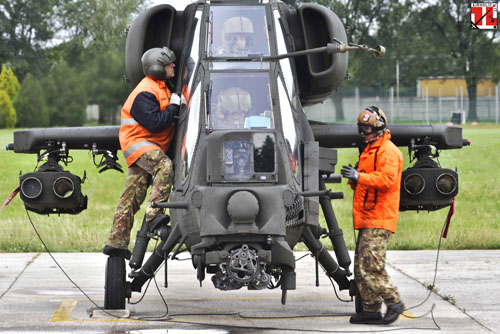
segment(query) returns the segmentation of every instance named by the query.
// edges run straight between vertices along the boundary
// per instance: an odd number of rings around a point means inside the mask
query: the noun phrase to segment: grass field
[[[485,124],[477,126],[464,126],[464,137],[471,140],[472,145],[459,150],[442,151],[440,159],[441,165],[448,168],[459,168],[459,194],[456,199],[456,212],[452,220],[448,236],[441,247],[448,249],[500,249],[500,185],[497,169],[500,165],[500,126]],[[93,165],[91,157],[88,152],[71,152],[75,160],[67,169],[81,177],[86,170],[87,179],[83,185],[83,193],[89,196],[89,208],[78,215],[44,216],[30,213],[31,218],[51,250],[62,252],[77,252],[101,251],[108,234],[116,204],[123,188],[125,175],[111,170],[100,175]],[[447,208],[436,212],[401,212],[397,232],[392,238],[389,245],[390,249],[431,249],[436,248],[447,212]],[[21,200],[17,196],[0,214],[0,252],[36,252],[44,249],[33,231]],[[17,186],[19,174],[33,171],[36,155],[17,154],[3,149],[0,152],[0,204],[4,201]],[[354,249],[354,239],[352,225],[352,192],[345,182],[341,185],[335,184],[330,185],[334,191],[344,191],[345,199],[333,201],[333,207],[349,248]],[[339,166],[350,163],[355,163],[357,159],[357,149],[341,149],[339,153]],[[4,147],[13,140],[12,130],[0,130],[0,144]],[[405,168],[409,167],[407,152],[403,147],[405,158]],[[137,222],[142,219],[143,210],[136,215]],[[135,238],[137,223],[131,237]],[[124,165],[124,160],[120,153],[120,162]]]

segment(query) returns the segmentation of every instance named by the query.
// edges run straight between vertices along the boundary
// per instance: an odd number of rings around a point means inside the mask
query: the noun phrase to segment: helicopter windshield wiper
[[[356,44],[352,43],[350,44],[346,44],[339,40],[334,37],[334,43],[329,43],[325,46],[306,50],[292,52],[275,56],[258,57],[263,61],[276,60],[293,57],[309,55],[310,54],[321,53],[325,52],[328,54],[341,53],[345,53],[352,50],[359,50],[369,52],[373,52],[376,58],[383,58],[386,52],[385,47],[380,45],[373,48],[365,44],[361,45]]]
[[[349,51],[359,50],[373,53],[376,58],[383,58],[386,53],[386,48],[380,45],[373,48],[365,44],[359,45],[354,43],[346,44],[334,37],[334,43],[329,43],[325,46],[306,50],[298,51],[272,56],[259,56],[249,55],[245,57],[208,57],[208,61],[215,60],[221,60],[234,62],[251,61],[268,61],[279,60],[281,59],[295,57],[318,53],[322,53],[326,52],[328,54],[341,53],[345,53]]]

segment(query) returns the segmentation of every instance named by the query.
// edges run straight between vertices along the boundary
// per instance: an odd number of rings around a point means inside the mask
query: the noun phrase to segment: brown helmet
[[[383,111],[379,108],[375,106],[371,106],[364,109],[358,116],[357,120],[360,133],[362,132],[361,129],[364,128],[366,129],[367,127],[371,128],[371,132],[380,131],[385,129],[387,124],[387,119]],[[362,131],[366,134],[366,131]]]

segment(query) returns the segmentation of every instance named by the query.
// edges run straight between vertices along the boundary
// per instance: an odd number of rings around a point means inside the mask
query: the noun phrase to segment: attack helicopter
[[[126,45],[126,67],[128,80],[135,86],[142,78],[141,56],[149,48],[167,46],[177,54],[176,66],[180,74],[171,89],[186,96],[187,104],[182,107],[176,126],[175,141],[171,148],[175,169],[175,179],[169,202],[154,204],[170,213],[149,222],[144,221],[137,235],[129,265],[131,270],[127,278],[124,258],[112,256],[107,261],[104,305],[106,309],[123,309],[128,298],[154,276],[161,264],[176,257],[181,249],[189,252],[200,285],[208,273],[215,288],[223,290],[282,288],[282,303],[286,303],[287,291],[296,289],[294,246],[303,241],[329,278],[333,279],[341,290],[349,290],[350,296],[357,296],[356,287],[349,268],[351,260],[331,203],[331,199],[342,199],[344,194],[327,189],[328,184],[341,182],[341,176],[335,173],[338,148],[359,147],[361,143],[356,124],[334,124],[309,121],[302,107],[325,101],[347,77],[348,51],[362,50],[383,58],[385,48],[348,43],[342,21],[330,10],[315,3],[303,3],[294,10],[278,0],[195,1],[180,11],[167,4],[152,7],[138,16],[128,29]],[[119,126],[33,129],[15,131],[13,143],[7,146],[16,153],[36,154],[46,162],[34,172],[20,175],[20,195],[27,209],[40,214],[77,214],[87,208],[87,197],[82,194],[81,178],[63,169],[59,162],[69,163],[69,150],[90,150],[94,157],[101,156],[100,170],[121,169],[117,159]],[[436,160],[439,150],[459,149],[467,143],[459,126],[389,125],[393,142],[399,146],[407,146],[415,164],[403,172],[400,210],[436,210],[450,206],[458,191],[458,173],[441,167]],[[143,261],[151,237],[161,241],[148,259]],[[336,259],[326,249],[320,241],[324,235],[330,239]],[[243,36],[240,51],[232,52],[237,33]],[[324,212],[327,228],[321,227],[318,222],[319,207]],[[235,120],[224,114],[230,109],[237,110],[239,118]]]

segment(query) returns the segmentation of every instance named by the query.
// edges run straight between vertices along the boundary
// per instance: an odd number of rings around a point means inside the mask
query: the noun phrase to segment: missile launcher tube
[[[418,125],[392,124],[388,126],[391,133],[391,140],[398,146],[408,146],[413,138],[416,144],[430,144],[434,146],[438,149],[459,149],[464,145],[464,141],[462,137],[462,128],[454,126],[436,125]],[[356,124],[344,124],[330,123],[310,122],[316,141],[318,141],[320,147],[333,148],[343,148],[356,147],[362,142]]]
[[[37,153],[41,150],[48,148],[51,142],[61,143],[65,142],[67,149],[91,149],[94,143],[99,149],[118,150],[120,146],[118,138],[119,126],[97,126],[93,127],[51,128],[43,128],[14,131],[14,143],[7,146],[17,153]],[[415,139],[416,144],[421,144],[425,140],[427,144],[432,144],[438,149],[457,149],[462,147],[466,141],[462,137],[462,128],[456,126],[434,125],[418,125],[392,124],[387,127],[391,130],[392,141],[398,146],[409,146],[411,139]],[[320,147],[333,148],[346,148],[359,146],[361,139],[356,124],[344,124],[315,122],[310,121],[315,140],[319,142]]]
[[[47,149],[54,144],[58,146],[64,141],[67,149],[91,149],[94,143],[98,149],[115,150],[120,150],[119,137],[118,137],[120,126],[96,126],[94,127],[80,127],[58,128],[39,128],[14,131],[14,142],[13,149],[15,153],[38,153],[39,151]]]

